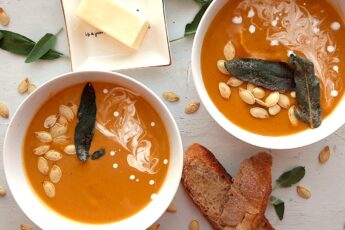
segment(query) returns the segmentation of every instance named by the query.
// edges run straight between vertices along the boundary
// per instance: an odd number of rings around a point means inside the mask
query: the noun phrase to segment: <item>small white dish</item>
[[[19,206],[28,217],[42,229],[57,230],[65,229],[68,230],[99,230],[122,229],[146,229],[156,221],[165,211],[171,202],[178,188],[182,174],[183,160],[183,149],[179,131],[174,119],[168,109],[158,96],[157,96],[147,87],[135,80],[131,78],[121,74],[109,72],[91,71],[68,73],[57,77],[49,81],[38,88],[24,100],[14,115],[8,127],[4,143],[3,156],[4,169],[7,181],[12,194]],[[170,149],[170,156],[168,172],[164,182],[155,199],[144,208],[132,216],[114,223],[104,224],[90,224],[78,222],[67,218],[54,211],[44,204],[31,187],[25,173],[22,155],[23,140],[25,136],[26,130],[35,114],[45,101],[48,100],[47,95],[53,95],[67,87],[87,81],[96,81],[107,82],[123,86],[137,93],[150,103],[160,116],[164,124],[168,133]]]
[[[86,70],[101,70],[110,71],[136,68],[171,65],[171,60],[164,13],[164,5],[163,0],[122,0],[134,7],[141,12],[147,17],[150,24],[150,28],[145,36],[144,40],[140,49],[136,51],[129,48],[104,33],[99,34],[100,31],[87,23],[76,15],[79,4],[81,0],[61,0],[62,6],[64,13],[69,43],[71,64],[73,71]]]
[[[345,123],[344,115],[345,111],[345,100],[343,99],[330,115],[323,120],[321,126],[315,129],[308,129],[302,132],[286,136],[273,137],[258,135],[250,132],[239,127],[226,118],[217,108],[212,101],[208,94],[204,84],[200,66],[201,50],[205,35],[212,21],[217,14],[228,1],[229,0],[216,0],[218,1],[213,1],[205,13],[198,27],[194,40],[192,52],[192,69],[194,82],[198,93],[205,107],[216,122],[228,132],[243,141],[256,146],[272,149],[291,149],[305,146],[319,141],[333,133]],[[332,0],[331,2],[336,5],[341,9],[345,9],[345,2],[338,0]],[[344,10],[342,14],[343,16],[345,11]]]

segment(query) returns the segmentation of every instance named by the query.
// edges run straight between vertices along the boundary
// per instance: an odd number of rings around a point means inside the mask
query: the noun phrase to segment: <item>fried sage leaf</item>
[[[320,83],[318,79],[314,73],[314,68],[313,63],[305,59],[295,55],[290,55],[290,61],[295,67],[294,78],[296,85],[296,90],[297,106],[295,110],[295,114],[297,118],[310,125],[311,128],[316,128],[321,125],[322,115],[322,110],[320,102]]]
[[[96,160],[104,156],[105,154],[105,150],[106,149],[102,148],[96,151],[91,155],[91,159],[94,160]]]
[[[299,182],[305,175],[305,168],[301,166],[298,166],[284,173],[278,178],[276,182],[277,182],[279,186],[284,188],[289,187]]]
[[[257,59],[251,58],[236,58],[229,61],[225,62],[225,66],[229,73],[234,76],[238,79],[245,81],[270,90],[292,90],[295,88],[294,75],[294,71],[290,68],[288,64],[283,62],[276,62]]]
[[[96,97],[94,89],[91,83],[89,81],[85,86],[82,93],[79,107],[77,116],[78,118],[78,123],[75,129],[74,140],[77,155],[80,161],[85,162],[89,159],[90,155],[89,152],[91,143],[93,138],[96,119],[96,114],[97,110],[96,103]]]
[[[271,196],[269,199],[270,203],[274,206],[275,211],[279,219],[282,220],[284,216],[285,206],[284,202],[278,198],[274,196]]]
[[[25,61],[27,63],[31,63],[39,59],[50,50],[54,47],[56,40],[56,36],[50,33],[47,33],[37,42],[30,52]]]

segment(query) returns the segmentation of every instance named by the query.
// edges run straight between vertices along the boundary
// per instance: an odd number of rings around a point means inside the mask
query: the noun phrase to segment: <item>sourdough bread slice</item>
[[[198,144],[194,144],[189,147],[185,154],[185,160],[183,172],[182,182],[187,192],[194,202],[199,208],[210,223],[213,229],[219,230],[226,229],[236,229],[238,219],[227,218],[226,212],[236,210],[237,205],[239,205],[238,201],[242,200],[246,204],[247,202],[244,196],[238,196],[239,200],[231,198],[237,190],[231,193],[232,183],[232,178],[209,150]],[[241,228],[247,230],[255,229],[266,230],[274,229],[264,217],[259,210],[255,220],[259,222],[259,227],[255,221],[255,228]],[[228,225],[228,221],[236,224],[234,225]],[[241,180],[237,181],[235,177],[235,183],[241,183]],[[249,225],[239,225],[239,227],[244,227]],[[242,170],[243,163],[242,162],[241,168]],[[245,169],[242,173],[246,173]]]

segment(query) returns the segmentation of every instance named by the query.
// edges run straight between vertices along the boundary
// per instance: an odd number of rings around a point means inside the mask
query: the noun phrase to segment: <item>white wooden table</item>
[[[334,134],[319,143],[300,149],[284,151],[270,151],[273,156],[273,179],[277,178],[281,173],[295,166],[302,165],[306,167],[306,177],[300,182],[312,191],[312,199],[304,200],[297,196],[294,187],[287,189],[276,189],[272,193],[285,201],[286,208],[284,220],[280,222],[274,212],[273,208],[269,206],[266,214],[276,229],[313,230],[343,230],[345,221],[345,126]],[[147,85],[159,95],[168,89],[180,94],[181,100],[178,104],[167,104],[179,126],[185,149],[190,144],[196,142],[203,144],[213,151],[224,166],[234,176],[239,168],[239,163],[245,158],[255,153],[261,149],[242,142],[224,131],[219,125],[215,123],[203,107],[194,115],[185,115],[183,109],[186,101],[198,99],[191,77],[190,57],[193,38],[187,38],[171,44],[173,64],[168,67],[123,72]],[[38,85],[59,74],[70,71],[69,60],[64,58],[51,62],[39,62],[32,64],[25,64],[24,59],[0,50],[0,99],[8,103],[12,115],[25,96],[17,94],[17,84],[27,76],[34,83]],[[64,26],[63,16],[59,0],[0,0],[0,7],[5,7],[12,21],[7,29],[21,33],[37,41],[45,32],[53,32]],[[157,221],[163,230],[177,230],[188,229],[188,225],[191,219],[198,219],[202,229],[211,229],[207,222],[193,205],[181,186],[174,200],[178,210],[176,214],[166,213]],[[166,6],[167,21],[170,39],[180,37],[183,33],[184,25],[192,19],[198,9],[197,5],[191,0],[165,0]],[[21,224],[28,224],[34,229],[40,229],[27,218],[19,208],[9,192],[7,196],[0,199],[0,230],[18,230]],[[332,150],[331,158],[327,164],[320,165],[317,158],[320,149],[328,144]],[[58,36],[57,50],[68,53],[68,49],[65,31]],[[4,136],[9,120],[0,118],[0,155],[1,155]],[[0,184],[7,187],[1,156],[0,163]]]

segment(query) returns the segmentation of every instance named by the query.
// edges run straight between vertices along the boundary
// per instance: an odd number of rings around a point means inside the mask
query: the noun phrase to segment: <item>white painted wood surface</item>
[[[273,179],[275,179],[284,171],[298,165],[306,166],[306,176],[301,183],[312,191],[312,199],[304,200],[296,196],[295,187],[287,189],[276,189],[272,193],[284,200],[286,204],[285,216],[283,221],[278,220],[271,206],[267,210],[267,216],[276,229],[291,230],[343,230],[345,221],[345,128],[343,127],[328,138],[316,144],[295,150],[283,151],[271,151],[274,158],[273,165]],[[203,107],[195,114],[186,116],[183,112],[184,104],[191,100],[198,100],[191,78],[190,61],[192,38],[187,38],[171,44],[173,63],[170,67],[146,69],[125,72],[147,85],[159,95],[164,91],[169,90],[177,92],[181,98],[180,102],[168,105],[179,126],[185,148],[190,144],[196,142],[203,144],[213,151],[230,174],[235,175],[239,167],[239,162],[262,149],[241,142],[226,132],[214,122]],[[50,62],[39,62],[32,64],[25,64],[24,59],[0,50],[0,99],[8,104],[12,115],[25,96],[17,94],[17,85],[23,78],[28,77],[34,83],[38,85],[59,74],[70,71],[69,60],[65,58]],[[0,0],[0,7],[5,7],[12,21],[7,29],[21,33],[36,40],[40,38],[45,32],[54,32],[64,26],[63,17],[59,0]],[[161,224],[161,230],[177,230],[188,229],[188,225],[191,219],[198,219],[202,229],[210,229],[209,225],[192,203],[181,186],[174,200],[178,210],[176,214],[165,213],[157,222]],[[192,19],[198,8],[192,0],[166,0],[166,13],[170,39],[177,38],[183,34],[184,25]],[[39,228],[27,218],[19,208],[9,192],[7,196],[0,199],[0,230],[20,230],[20,224],[28,224],[35,230]],[[324,165],[318,164],[318,153],[324,145],[329,145],[333,151],[328,163]],[[9,120],[0,118],[0,154],[1,156],[4,136]],[[57,50],[68,53],[68,48],[65,33],[61,33],[58,39]],[[0,184],[7,186],[3,169],[2,156],[0,162]]]

